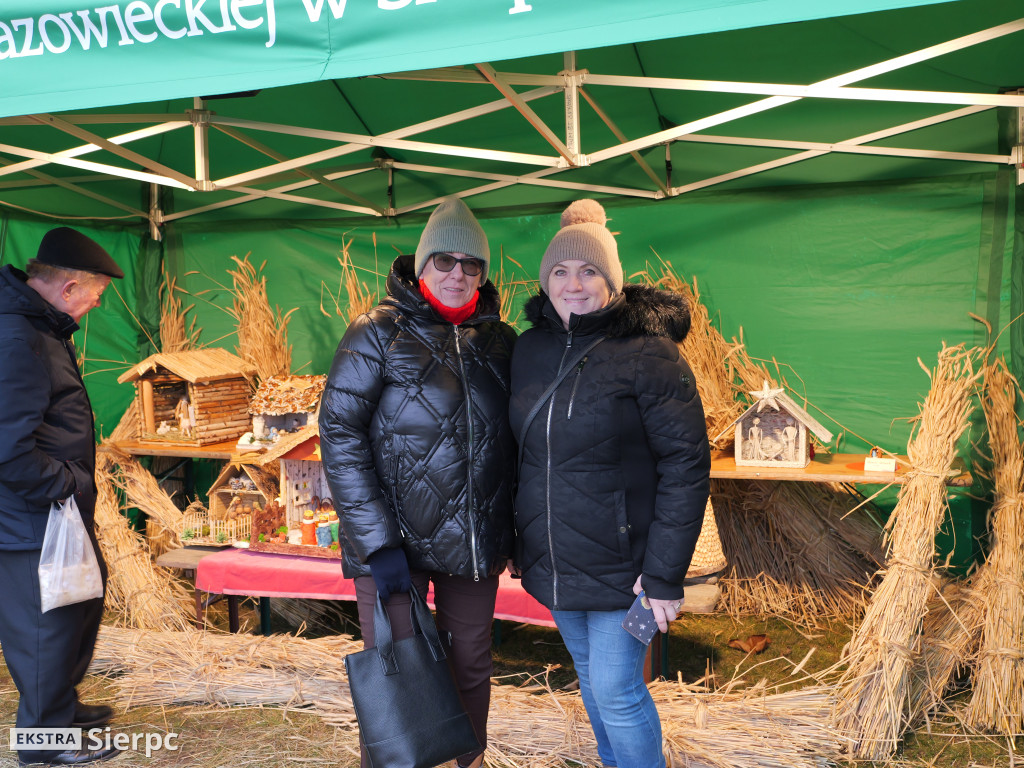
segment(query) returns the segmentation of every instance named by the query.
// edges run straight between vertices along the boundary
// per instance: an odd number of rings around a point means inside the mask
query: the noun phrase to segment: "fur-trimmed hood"
[[[634,336],[659,336],[668,338],[677,343],[684,340],[690,329],[690,312],[688,300],[683,295],[640,284],[625,284],[621,293],[602,309],[584,316],[572,316],[574,327],[581,326],[585,328],[598,324],[604,327],[606,336],[610,338],[618,338]],[[563,329],[563,325],[546,293],[541,291],[526,302],[524,309],[527,318],[534,327]]]

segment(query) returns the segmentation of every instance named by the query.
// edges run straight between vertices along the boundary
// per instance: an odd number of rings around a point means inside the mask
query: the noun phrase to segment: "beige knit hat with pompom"
[[[542,289],[547,292],[548,279],[553,268],[562,261],[578,260],[590,263],[606,278],[612,297],[621,292],[623,283],[623,271],[614,237],[606,227],[607,217],[603,208],[598,202],[590,199],[581,199],[570,204],[561,215],[561,228],[551,241],[545,252],[541,262],[539,278]]]

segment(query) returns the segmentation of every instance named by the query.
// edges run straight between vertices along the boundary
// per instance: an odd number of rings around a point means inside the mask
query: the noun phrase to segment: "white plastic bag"
[[[102,577],[91,541],[88,536],[73,495],[63,502],[51,504],[49,516],[39,563],[39,574],[42,612],[46,612],[54,608],[103,596]]]

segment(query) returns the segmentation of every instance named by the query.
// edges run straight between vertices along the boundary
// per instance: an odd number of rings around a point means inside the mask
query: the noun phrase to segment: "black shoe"
[[[121,750],[113,746],[96,750],[84,749],[63,751],[48,759],[42,761],[24,762],[19,758],[19,765],[78,765],[107,760],[120,754]]]
[[[104,726],[110,722],[113,715],[113,711],[111,707],[106,705],[91,705],[80,703],[76,703],[75,711],[71,727],[84,728],[85,729]]]

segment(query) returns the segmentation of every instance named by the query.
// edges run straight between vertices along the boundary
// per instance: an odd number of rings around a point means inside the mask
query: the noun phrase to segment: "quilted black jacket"
[[[369,575],[366,558],[378,549],[403,546],[412,568],[478,578],[499,572],[512,550],[512,489],[515,458],[514,443],[508,424],[509,366],[516,333],[498,318],[499,295],[490,281],[480,288],[477,314],[457,326],[442,319],[422,297],[413,270],[413,256],[398,257],[387,280],[387,299],[351,323],[339,345],[327,381],[319,415],[322,461],[343,528],[343,568],[346,576]]]
[[[599,334],[607,336],[563,381],[527,429],[516,503],[517,557],[526,590],[547,607],[558,610],[611,610],[629,607],[633,599],[632,586],[641,572],[646,593],[661,600],[682,598],[682,584],[699,535],[709,491],[710,456],[703,411],[692,373],[675,345],[689,331],[689,309],[683,297],[644,286],[630,285],[604,309],[582,316],[572,315],[568,332],[543,292],[529,301],[525,311],[534,326],[518,339],[512,366],[511,424],[519,436],[526,415],[563,366]]]
[[[56,309],[25,283],[26,274],[8,265],[0,269],[0,403],[3,409],[0,421],[0,550],[28,550],[41,548],[51,502],[65,499],[75,491],[79,509],[88,531],[92,529],[95,492],[94,480],[95,452],[92,410],[69,339],[78,326],[70,316]]]

